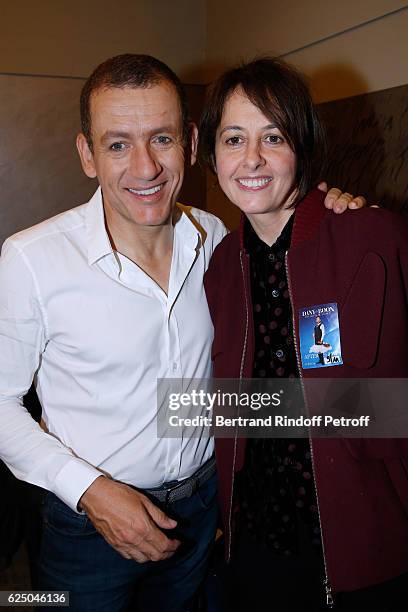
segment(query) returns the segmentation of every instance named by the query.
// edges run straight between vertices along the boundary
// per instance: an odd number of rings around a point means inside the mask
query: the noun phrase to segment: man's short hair
[[[187,143],[189,131],[189,122],[187,98],[184,88],[176,74],[163,62],[149,55],[137,54],[121,54],[108,59],[99,65],[89,77],[82,88],[80,100],[80,110],[82,131],[86,138],[88,145],[92,151],[93,147],[92,140],[92,126],[90,105],[92,94],[99,90],[114,88],[148,88],[163,82],[170,83],[174,88],[179,102],[182,127],[183,144]]]

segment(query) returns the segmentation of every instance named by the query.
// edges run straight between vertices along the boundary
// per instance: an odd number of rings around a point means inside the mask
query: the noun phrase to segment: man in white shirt
[[[156,431],[156,379],[210,377],[211,322],[201,282],[213,250],[226,232],[222,222],[208,213],[175,204],[183,181],[184,163],[195,163],[197,128],[188,122],[185,94],[176,75],[165,65],[149,56],[127,55],[113,58],[97,68],[84,86],[81,98],[82,133],[78,136],[77,146],[85,174],[98,178],[100,186],[91,201],[9,238],[3,247],[0,270],[0,443],[1,455],[15,475],[50,491],[45,501],[43,546],[40,567],[41,588],[71,591],[70,610],[122,610],[136,582],[140,587],[141,610],[187,610],[186,603],[201,582],[216,524],[215,483],[212,439],[158,439]],[[22,399],[35,376],[47,434],[35,423],[22,406]]]

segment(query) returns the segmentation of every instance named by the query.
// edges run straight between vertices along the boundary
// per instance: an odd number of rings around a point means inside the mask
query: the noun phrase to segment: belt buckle
[[[179,482],[179,483],[167,489],[166,490],[165,504],[168,505],[170,496],[171,493],[179,488],[185,484],[184,482]]]
[[[185,498],[189,498],[198,490],[199,486],[198,478],[189,477],[182,482],[167,490],[166,495],[166,506],[169,502],[171,493],[178,489],[182,487],[186,487],[185,495],[181,499]]]

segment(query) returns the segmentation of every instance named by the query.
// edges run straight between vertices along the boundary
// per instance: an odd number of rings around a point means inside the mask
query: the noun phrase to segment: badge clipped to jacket
[[[317,368],[343,365],[341,350],[339,320],[337,303],[333,303],[321,304],[308,307],[304,307],[299,310],[299,327],[301,360],[303,369]]]

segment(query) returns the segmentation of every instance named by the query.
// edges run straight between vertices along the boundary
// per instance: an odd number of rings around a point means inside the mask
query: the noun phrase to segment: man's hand
[[[365,207],[367,204],[366,199],[362,196],[355,197],[347,192],[343,193],[339,188],[331,188],[327,194],[324,203],[327,208],[338,214],[344,213],[347,209],[357,209]],[[318,185],[318,188],[322,191],[327,192],[328,188],[327,183],[323,182]]]
[[[96,479],[83,495],[80,500],[79,505],[88,515],[94,526],[111,546],[125,558],[132,559],[140,563],[163,560],[171,557],[180,545],[180,540],[171,540],[158,528],[171,529],[176,528],[177,522],[167,516],[144,495],[123,484],[101,476]]]

